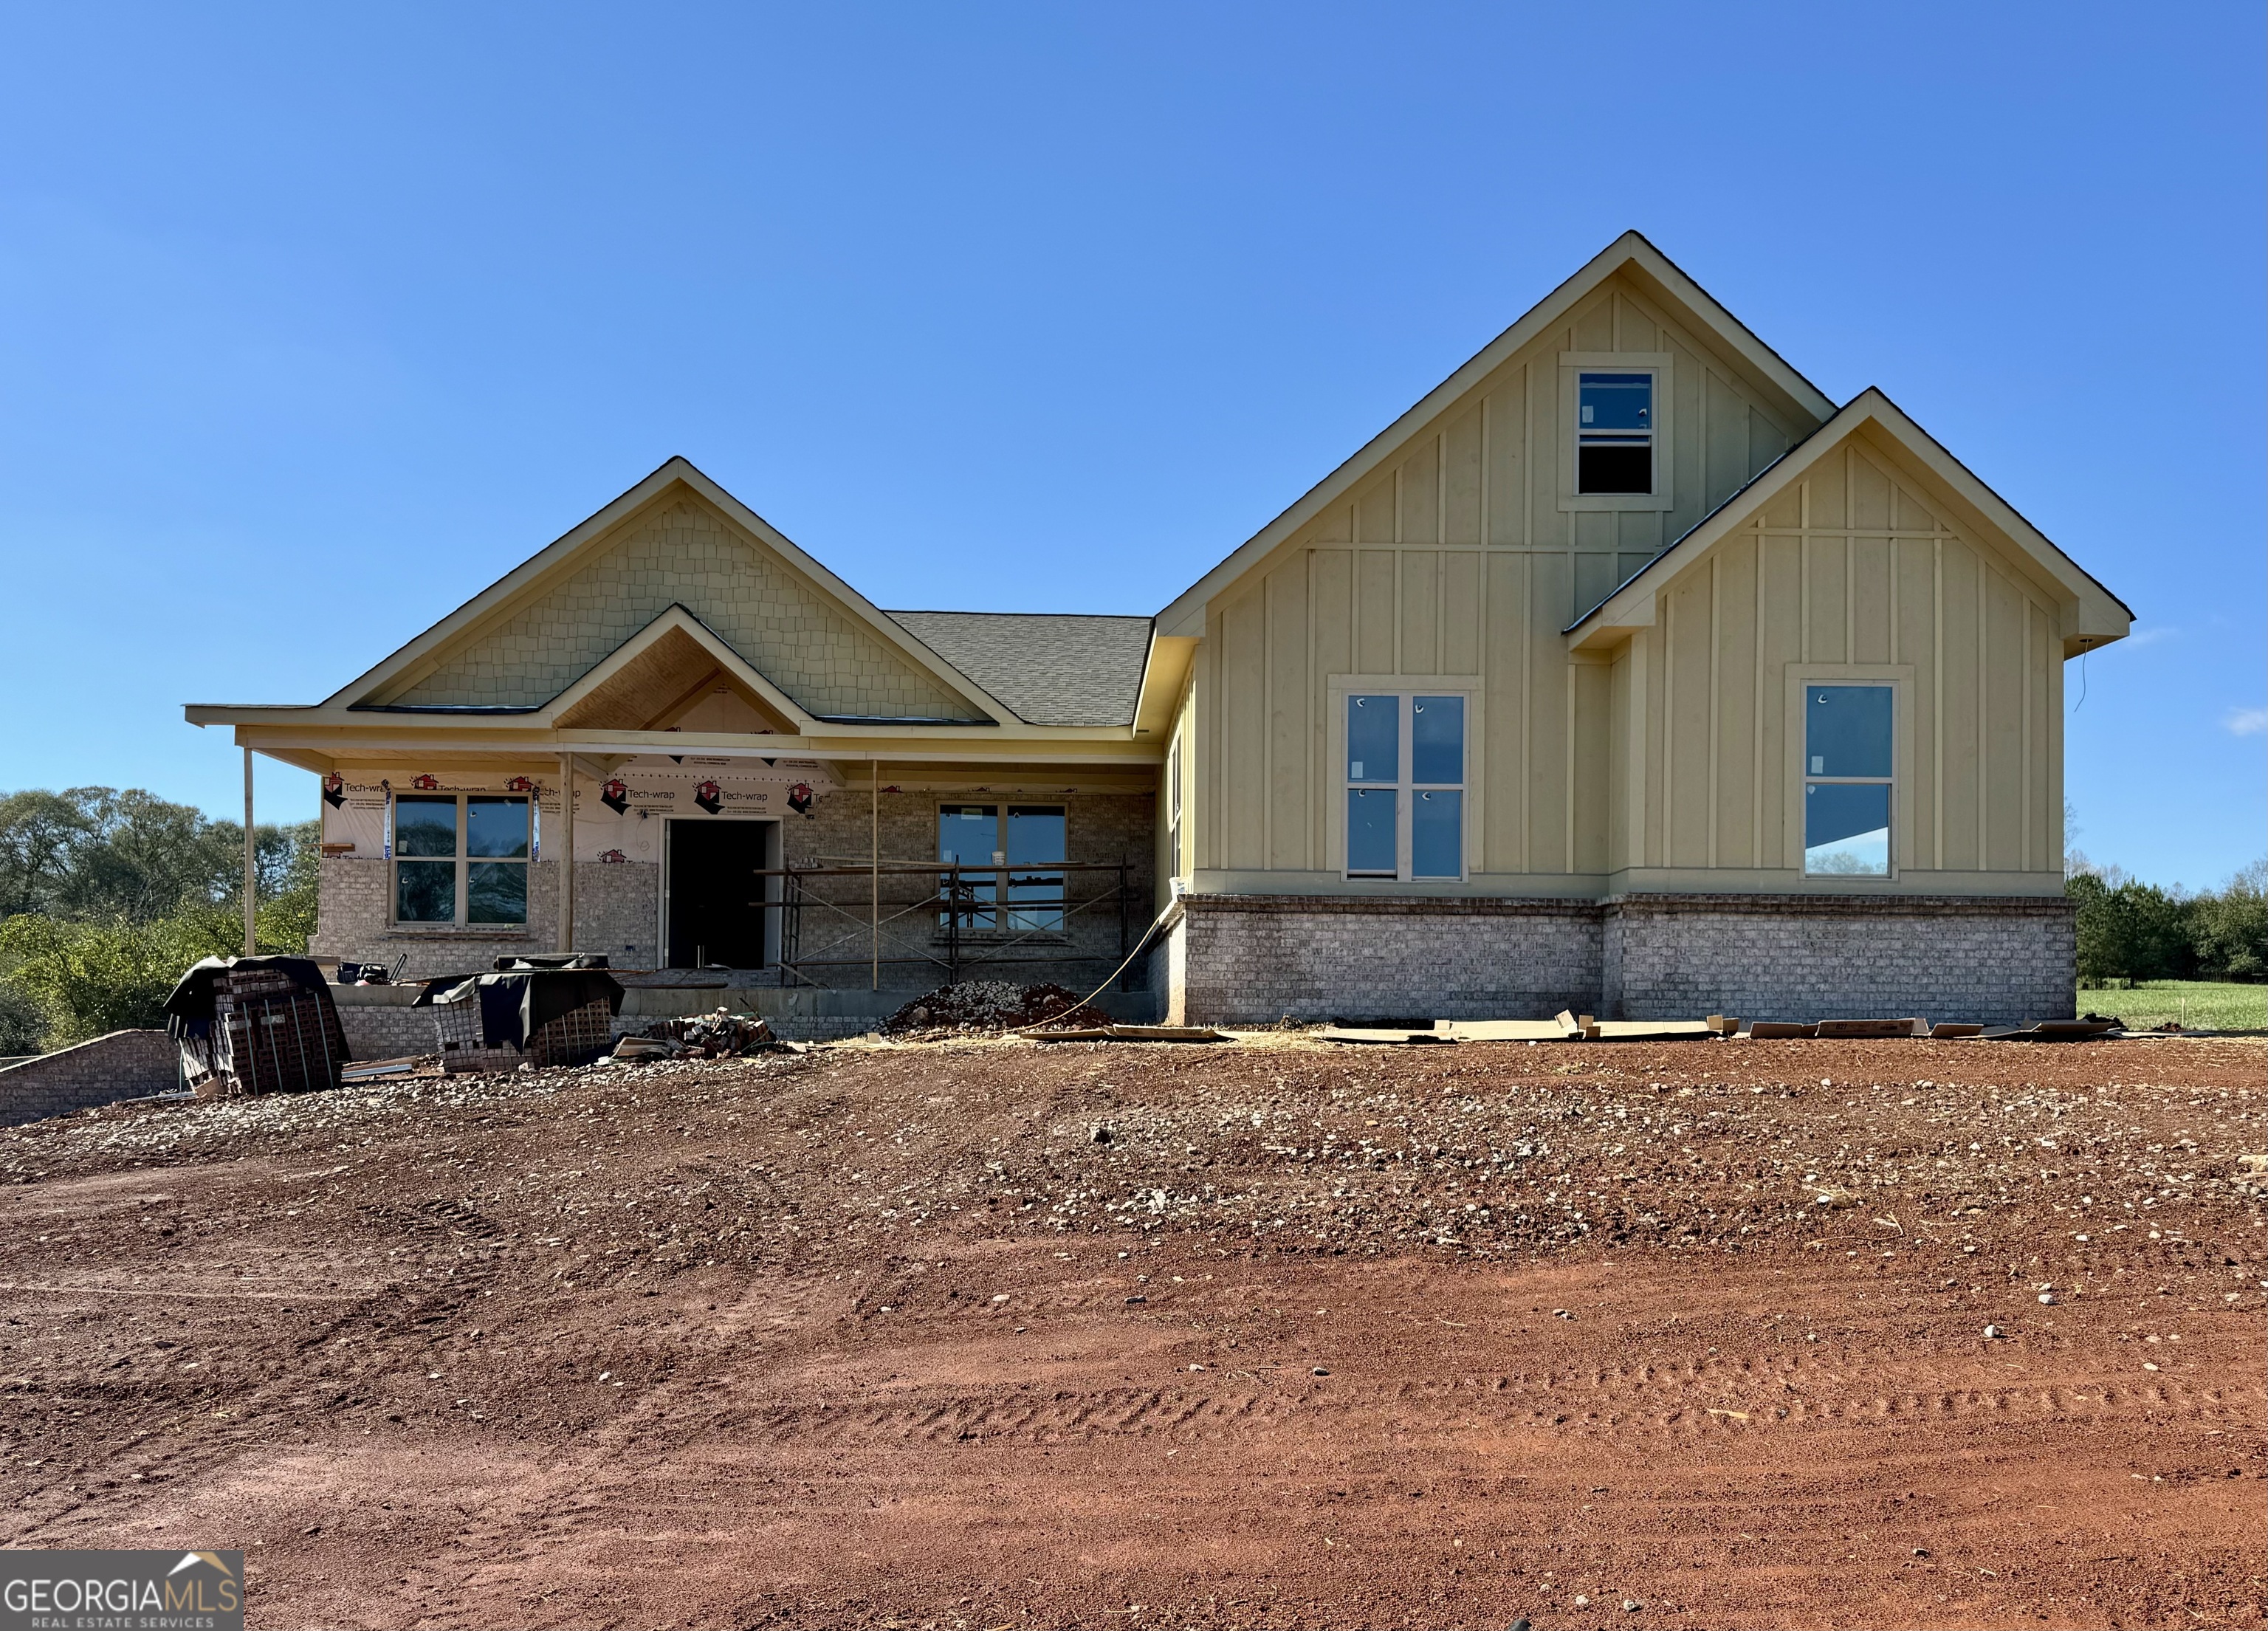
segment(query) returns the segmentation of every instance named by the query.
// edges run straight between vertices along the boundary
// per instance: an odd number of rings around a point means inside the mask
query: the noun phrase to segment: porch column
[[[256,840],[254,824],[254,751],[247,746],[243,749],[243,789],[244,793],[242,913],[243,919],[243,956],[250,956],[256,953]]]
[[[572,953],[575,936],[575,914],[574,760],[571,755],[561,755],[561,828],[559,840],[559,866],[557,949],[562,954]]]

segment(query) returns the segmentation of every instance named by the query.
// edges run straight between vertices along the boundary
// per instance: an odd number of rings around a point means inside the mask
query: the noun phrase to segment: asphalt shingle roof
[[[1144,616],[896,610],[886,613],[1029,724],[1066,726],[1123,726],[1134,719],[1148,652],[1152,619]]]

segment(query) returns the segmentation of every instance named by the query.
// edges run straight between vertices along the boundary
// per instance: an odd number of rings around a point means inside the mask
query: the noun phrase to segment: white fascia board
[[[1869,387],[1821,428],[1701,521],[1565,631],[1572,649],[1610,646],[1655,620],[1657,592],[1675,576],[1756,514],[1821,460],[1863,431],[1872,429],[1871,446],[1896,462],[1940,504],[1949,498],[1984,542],[1997,537],[2010,555],[2031,565],[2054,589],[2066,614],[2066,653],[2124,637],[2132,621],[2128,609],[1934,440],[1877,387]]]

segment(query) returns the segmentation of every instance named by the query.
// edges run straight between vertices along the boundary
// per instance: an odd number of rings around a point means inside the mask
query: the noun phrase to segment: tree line
[[[2077,903],[2077,971],[2082,987],[2162,978],[2252,982],[2268,981],[2268,860],[2238,872],[2219,892],[2191,893],[2142,883],[2114,867],[2075,867],[2066,874],[2066,894]]]
[[[163,1024],[162,1002],[184,970],[200,958],[242,950],[243,827],[141,790],[89,786],[57,791],[27,790],[0,796],[0,1055],[35,1052],[118,1030]],[[255,826],[256,942],[262,951],[304,952],[315,924],[320,857],[319,823]]]

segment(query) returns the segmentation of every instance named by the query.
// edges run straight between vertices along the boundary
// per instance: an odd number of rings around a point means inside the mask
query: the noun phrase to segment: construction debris
[[[1082,1002],[1080,995],[1052,982],[1023,986],[996,981],[967,981],[938,988],[903,1005],[880,1027],[885,1034],[899,1035],[962,1031],[1014,1030],[1051,1022],[1072,1029],[1108,1029],[1113,1022],[1108,1013]]]
[[[351,1085],[399,1076],[440,1074],[438,1060],[431,1056],[408,1056],[400,1058],[348,1064],[339,1072],[342,1084]]]
[[[766,1020],[758,1015],[734,1014],[721,1007],[711,1013],[688,1018],[668,1018],[650,1022],[639,1034],[622,1037],[614,1046],[613,1058],[628,1060],[667,1057],[719,1058],[745,1057],[782,1046]]]
[[[1047,1028],[1028,1031],[1031,1039],[1041,1043],[1089,1042],[1120,1040],[1187,1043],[1219,1042],[1231,1039],[1223,1033],[1208,1027],[1116,1024],[1067,1029]]]
[[[613,1046],[613,1016],[622,1007],[623,988],[604,970],[536,968],[517,958],[512,970],[467,978],[448,977],[427,981],[413,1005],[433,1008],[438,1051],[446,1074],[515,1068],[523,1061],[539,1066],[577,1066],[590,1063]]]

